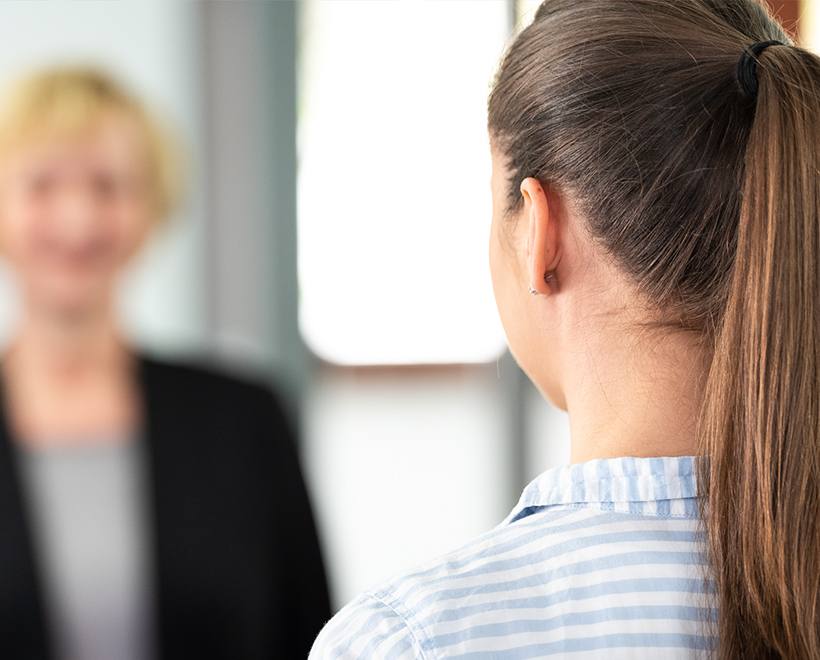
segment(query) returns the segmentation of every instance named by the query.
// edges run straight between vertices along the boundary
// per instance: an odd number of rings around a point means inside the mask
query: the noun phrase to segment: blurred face
[[[143,241],[152,223],[153,212],[146,184],[144,160],[136,129],[128,118],[110,113],[89,136],[62,143],[47,143],[24,146],[13,152],[0,172],[0,249],[21,277],[27,302],[57,313],[88,313],[108,306],[116,277]]]

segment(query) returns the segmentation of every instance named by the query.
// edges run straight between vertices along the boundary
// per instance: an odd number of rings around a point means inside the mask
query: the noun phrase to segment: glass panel
[[[486,128],[486,99],[493,70],[508,37],[507,0],[461,0],[376,2],[355,0],[308,0],[303,3],[299,125],[299,238],[300,328],[309,347],[323,359],[342,364],[460,363],[490,361],[504,348],[503,336],[493,301],[486,255],[491,209],[489,186],[490,167]]]

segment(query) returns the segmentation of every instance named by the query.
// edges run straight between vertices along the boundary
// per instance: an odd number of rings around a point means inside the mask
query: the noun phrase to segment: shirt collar
[[[693,456],[648,458],[622,457],[611,459],[601,459],[555,468],[544,472],[526,487],[517,505],[505,521],[509,523],[528,515],[536,509],[549,506],[578,504],[620,511],[642,512],[648,510],[644,503],[697,500],[697,457]],[[686,506],[687,512],[693,507]]]

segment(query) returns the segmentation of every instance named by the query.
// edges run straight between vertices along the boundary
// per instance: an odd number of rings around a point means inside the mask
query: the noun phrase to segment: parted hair
[[[509,211],[521,207],[520,182],[531,176],[571,199],[582,212],[593,240],[631,279],[668,325],[701,337],[713,356],[699,422],[701,512],[708,539],[709,578],[718,615],[716,656],[721,659],[820,659],[820,213],[820,58],[794,45],[763,5],[753,0],[545,0],[532,23],[513,42],[499,67],[489,101],[488,125],[493,147],[507,163]],[[758,98],[749,98],[737,80],[740,56],[754,43],[772,40],[785,44],[768,48],[757,58]]]
[[[61,142],[85,137],[93,132],[108,115],[116,113],[129,119],[136,129],[144,162],[148,192],[152,197],[156,217],[163,220],[182,199],[184,184],[184,171],[181,146],[169,130],[140,100],[108,73],[93,67],[47,68],[18,79],[8,88],[0,101],[0,163],[17,149],[49,142]]]

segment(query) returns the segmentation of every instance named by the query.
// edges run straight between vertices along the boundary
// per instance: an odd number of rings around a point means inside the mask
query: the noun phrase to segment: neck
[[[571,367],[567,372],[565,393],[571,428],[571,462],[576,463],[593,459],[626,456],[648,457],[694,455],[697,450],[697,422],[710,364],[709,355],[696,335],[675,331],[631,330],[622,326],[604,331],[600,328],[583,330],[574,339],[577,344]]]
[[[111,307],[75,313],[64,313],[30,307],[25,312],[21,326],[9,350],[9,355],[26,363],[28,368],[37,367],[56,373],[66,371],[75,372],[103,367],[117,361],[125,352],[125,346],[120,337]]]
[[[11,345],[3,360],[4,399],[13,432],[17,440],[28,446],[52,446],[116,440],[129,437],[137,426],[140,414],[139,396],[133,381],[132,358],[127,346],[120,338],[110,308],[87,314],[64,314],[44,313],[34,308],[28,308],[15,341]]]

